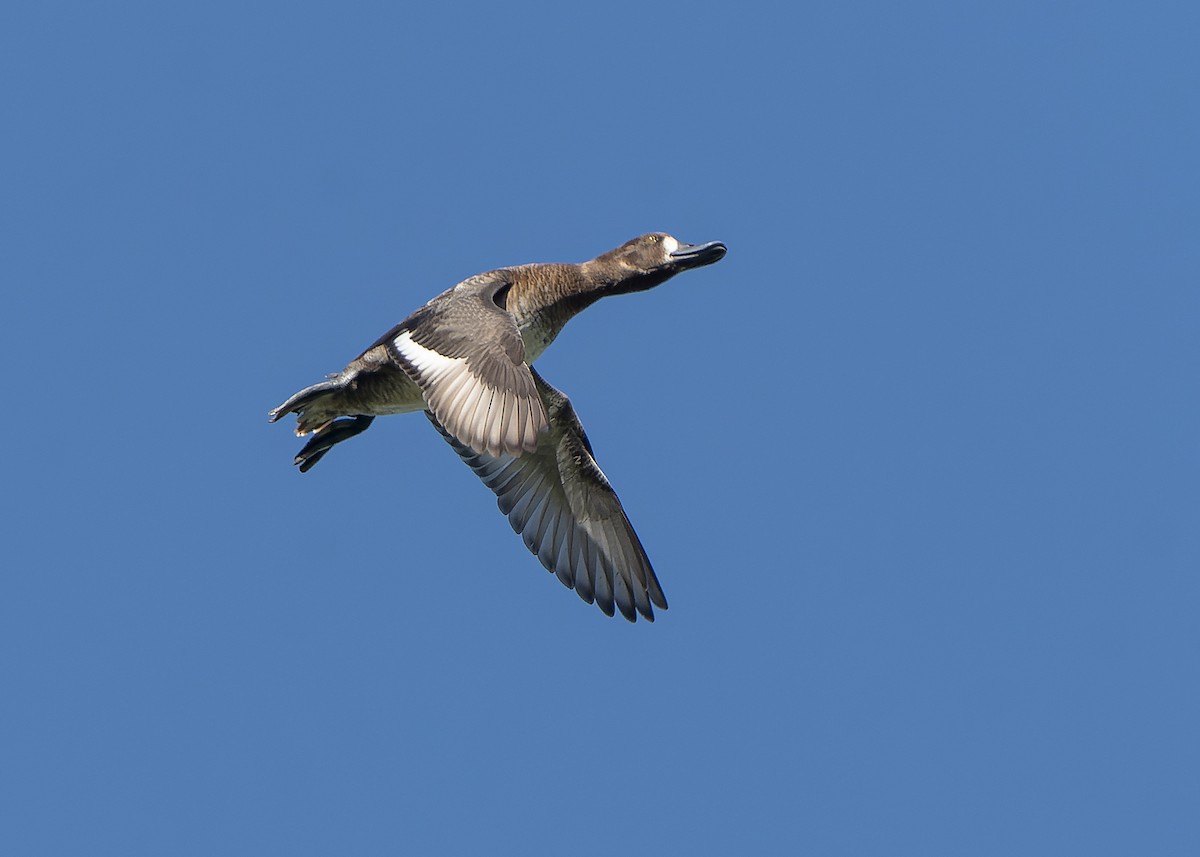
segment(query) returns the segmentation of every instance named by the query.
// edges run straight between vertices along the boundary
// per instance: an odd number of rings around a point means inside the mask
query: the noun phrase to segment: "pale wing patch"
[[[475,451],[496,455],[519,455],[536,450],[539,431],[547,424],[540,399],[520,395],[516,390],[491,386],[471,370],[466,357],[451,358],[425,347],[413,340],[410,331],[404,331],[393,339],[392,346],[407,369],[423,390],[428,408],[452,435]]]

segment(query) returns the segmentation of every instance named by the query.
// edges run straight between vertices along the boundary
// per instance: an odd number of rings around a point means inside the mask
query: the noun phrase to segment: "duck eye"
[[[661,239],[659,235],[651,235],[649,239],[650,243],[655,244],[660,243]]]

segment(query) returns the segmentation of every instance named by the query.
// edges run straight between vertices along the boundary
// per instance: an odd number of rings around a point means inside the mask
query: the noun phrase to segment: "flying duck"
[[[305,473],[335,445],[365,431],[377,415],[422,411],[468,466],[497,495],[499,508],[543,565],[583,599],[612,617],[615,608],[632,623],[638,614],[653,622],[653,606],[666,610],[668,606],[651,564],[613,489],[595,461],[591,445],[567,397],[543,379],[531,366],[572,317],[602,297],[651,289],[680,272],[714,263],[726,256],[726,245],[716,241],[692,246],[664,233],[649,233],[581,264],[531,264],[498,269],[471,277],[431,300],[382,336],[339,373],[296,393],[268,414],[272,423],[291,413],[297,414],[297,436],[312,435],[293,461]]]

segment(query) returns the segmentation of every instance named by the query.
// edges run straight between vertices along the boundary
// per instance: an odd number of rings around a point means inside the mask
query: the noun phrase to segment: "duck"
[[[624,619],[654,621],[654,609],[667,610],[667,602],[645,550],[608,479],[596,462],[592,446],[568,397],[545,380],[532,366],[571,318],[602,298],[652,289],[680,273],[721,261],[728,249],[721,241],[689,245],[664,232],[642,234],[586,262],[576,264],[538,263],[501,268],[472,276],[437,296],[382,335],[341,371],[295,393],[267,415],[272,423],[294,413],[297,436],[309,438],[292,462],[304,473],[310,470],[336,445],[365,432],[378,416],[422,411],[455,452],[495,494],[500,511],[542,565],[583,599],[611,617],[619,610]]]

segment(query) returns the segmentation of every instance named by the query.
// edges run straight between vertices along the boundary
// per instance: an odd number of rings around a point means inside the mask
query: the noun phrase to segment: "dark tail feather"
[[[366,430],[374,420],[373,416],[362,415],[332,419],[326,422],[329,403],[314,408],[314,404],[323,397],[341,392],[346,388],[346,381],[335,377],[301,390],[269,413],[269,421],[274,422],[289,414],[295,413],[298,417],[297,435],[316,430],[293,460],[302,472],[307,472],[336,444],[355,436]]]
[[[312,401],[326,394],[341,390],[345,385],[339,380],[332,379],[308,387],[296,393],[282,404],[269,412],[269,421],[274,422],[291,413],[301,414]]]
[[[296,456],[293,463],[299,466],[300,472],[307,472],[335,445],[359,434],[367,429],[374,420],[374,416],[360,415],[359,416],[335,419],[316,432]]]

